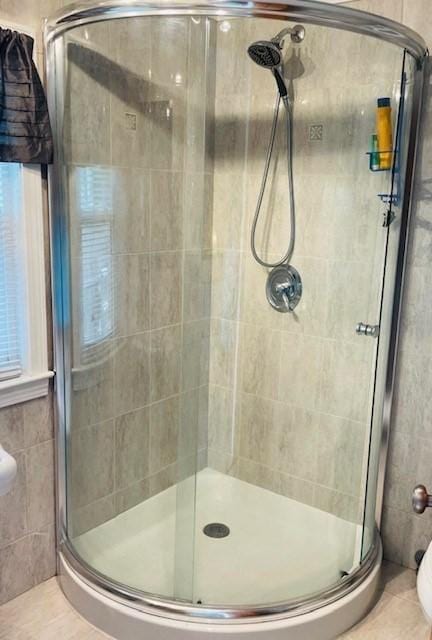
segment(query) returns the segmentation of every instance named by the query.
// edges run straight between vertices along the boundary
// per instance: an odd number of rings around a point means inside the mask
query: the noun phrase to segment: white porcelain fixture
[[[16,460],[9,454],[5,451],[0,444],[0,497],[8,493],[12,490],[15,480],[17,472],[17,467]]]
[[[417,592],[422,609],[427,620],[432,624],[432,542],[431,542],[421,562],[417,577]]]

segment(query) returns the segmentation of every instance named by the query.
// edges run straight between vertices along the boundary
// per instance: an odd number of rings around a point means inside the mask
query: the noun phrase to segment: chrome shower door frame
[[[64,152],[60,142],[64,115],[63,92],[55,89],[64,86],[66,60],[60,35],[75,27],[100,21],[141,16],[179,16],[198,15],[212,17],[256,17],[288,20],[336,28],[374,37],[396,45],[408,51],[417,61],[415,76],[407,158],[391,320],[390,345],[388,349],[376,506],[376,524],[380,524],[390,425],[402,296],[411,213],[415,163],[425,69],[426,45],[416,33],[390,20],[344,7],[305,0],[292,0],[287,4],[279,0],[270,3],[244,0],[198,4],[145,3],[141,0],[96,0],[94,5],[80,3],[73,5],[66,11],[59,12],[46,24],[45,38],[49,104],[56,146],[56,163],[50,170],[49,182],[50,186],[54,340],[55,344],[55,381],[57,436],[57,540],[59,556],[91,587],[117,601],[147,613],[173,619],[224,624],[255,622],[300,616],[339,600],[356,589],[368,576],[376,565],[380,552],[380,540],[377,531],[374,543],[357,569],[340,581],[325,590],[305,598],[270,604],[244,607],[196,605],[162,598],[123,585],[96,571],[80,558],[69,539],[67,523],[67,478],[66,451],[70,442],[71,330],[70,245],[68,211],[64,174]]]

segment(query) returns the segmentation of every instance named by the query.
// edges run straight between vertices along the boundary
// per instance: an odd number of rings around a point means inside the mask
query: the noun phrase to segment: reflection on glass
[[[112,251],[112,237],[113,217],[111,175],[111,170],[105,167],[78,167],[76,174],[77,203],[80,228],[80,252],[81,324],[80,357],[81,365],[100,360],[107,348],[107,340],[115,335],[114,281]]]

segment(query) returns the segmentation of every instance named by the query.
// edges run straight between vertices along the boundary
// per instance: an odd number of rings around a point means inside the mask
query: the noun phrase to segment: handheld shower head
[[[288,93],[283,77],[282,66],[282,51],[277,41],[265,41],[263,40],[252,43],[248,48],[248,53],[250,57],[255,63],[264,68],[271,70],[275,78],[281,98],[286,101]]]
[[[248,48],[248,53],[251,59],[259,66],[269,69],[273,69],[281,65],[282,59],[281,50],[277,42],[261,40],[251,44]]]
[[[275,78],[281,98],[285,103],[288,99],[288,91],[283,76],[283,69],[282,50],[285,37],[290,34],[292,42],[299,43],[304,39],[305,33],[304,27],[297,25],[292,28],[285,28],[269,41],[265,40],[260,40],[252,43],[248,48],[248,54],[253,61],[259,66],[271,70]]]

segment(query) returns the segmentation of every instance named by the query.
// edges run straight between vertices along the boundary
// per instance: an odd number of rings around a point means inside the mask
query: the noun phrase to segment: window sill
[[[49,379],[53,377],[54,373],[50,371],[42,374],[31,376],[25,376],[0,382],[0,408],[10,406],[47,395],[48,391]]]

